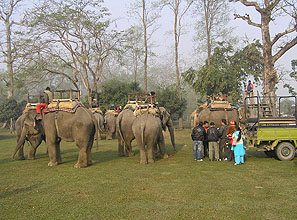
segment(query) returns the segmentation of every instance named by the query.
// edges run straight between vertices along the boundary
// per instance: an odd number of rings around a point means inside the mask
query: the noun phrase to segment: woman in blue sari
[[[239,126],[236,126],[236,130],[233,134],[232,137],[234,145],[232,147],[234,151],[235,164],[233,165],[237,165],[244,164],[244,159],[245,151],[243,143],[244,139],[244,136]]]

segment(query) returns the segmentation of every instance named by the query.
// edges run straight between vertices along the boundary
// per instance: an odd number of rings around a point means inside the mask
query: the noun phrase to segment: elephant
[[[26,140],[30,142],[31,146],[31,149],[28,154],[28,159],[31,160],[35,159],[36,150],[43,140],[45,140],[45,136],[40,131],[41,129],[37,127],[39,125],[35,123],[35,118],[37,114],[35,109],[31,109],[29,110],[24,112],[17,120],[15,125],[17,138],[17,144],[16,149],[14,155],[18,150],[18,158],[19,160],[23,160],[25,159],[24,154],[24,144]]]
[[[213,110],[209,108],[203,108],[199,107],[199,109],[198,107],[194,116],[194,121],[193,125],[194,127],[198,125],[199,121],[204,121],[213,122],[215,123],[215,127],[219,128],[221,125],[221,121],[222,119],[226,119],[228,121],[235,121],[238,125],[239,119],[239,115],[237,110],[233,108],[232,109],[220,110]]]
[[[120,157],[125,155],[124,149],[124,145],[126,147],[125,150],[128,155],[129,156],[133,156],[134,154],[132,150],[132,147],[131,143],[135,138],[134,133],[133,135],[132,127],[133,123],[136,118],[136,117],[131,109],[127,108],[121,112],[117,118],[116,124],[117,126],[118,148],[118,152]],[[173,146],[174,150],[176,150],[175,140],[174,135],[174,131],[173,122],[169,114],[164,107],[159,107],[160,115],[161,115],[164,127],[164,130],[166,130],[166,125],[168,129],[170,134],[172,146]]]
[[[116,122],[118,115],[118,113],[112,110],[108,110],[105,114],[104,119],[104,123],[105,129],[107,133],[106,138],[108,140],[110,140],[116,136]]]
[[[93,112],[94,117],[95,117],[98,129],[98,137],[100,141],[102,137],[101,137],[104,130],[104,118],[101,113],[97,112]]]
[[[50,111],[44,115],[42,121],[35,119],[35,124],[39,125],[42,129],[42,133],[44,132],[46,139],[46,144],[50,160],[48,166],[52,167],[62,163],[60,152],[60,144],[61,140],[68,142],[75,142],[79,150],[79,155],[78,160],[74,167],[77,168],[82,168],[92,164],[91,155],[91,150],[93,143],[97,127],[95,121],[96,120],[93,115],[89,110],[82,106],[78,106],[74,113],[70,112],[62,111]],[[11,157],[13,158],[18,148]]]
[[[137,116],[133,123],[132,128],[133,133],[140,150],[140,164],[154,163],[154,149],[157,144],[159,145],[161,156],[163,158],[169,158],[165,151],[165,143],[163,134],[162,129],[165,130],[166,128],[166,124],[161,123],[159,116],[155,116],[148,112],[146,112],[138,116]],[[146,154],[147,151],[147,156]]]

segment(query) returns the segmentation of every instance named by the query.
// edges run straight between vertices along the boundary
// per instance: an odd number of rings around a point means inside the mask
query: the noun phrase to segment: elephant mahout
[[[116,136],[116,122],[118,115],[118,113],[114,110],[107,110],[104,117],[104,126],[107,133],[106,138],[107,140],[111,140],[112,138]]]
[[[31,149],[28,154],[28,159],[35,159],[36,150],[45,138],[44,134],[42,133],[42,129],[41,125],[37,123],[36,125],[35,120],[36,115],[37,117],[36,108],[36,107],[29,104],[28,103],[23,113],[17,120],[15,125],[16,131],[17,141],[17,145],[13,154],[12,160],[13,158],[14,160],[14,156],[18,150],[18,158],[19,160],[23,160],[25,159],[24,152],[24,144],[27,139],[31,145]]]
[[[91,150],[93,143],[96,130],[96,123],[93,114],[78,101],[71,101],[58,103],[60,101],[49,104],[48,109],[45,109],[42,121],[35,119],[35,123],[41,126],[45,135],[46,139],[46,144],[50,160],[47,166],[54,166],[62,163],[60,152],[60,144],[61,140],[68,142],[75,142],[79,149],[79,153],[78,160],[74,167],[77,168],[81,168],[86,167],[92,163],[91,158]]]
[[[118,150],[119,156],[124,156],[126,151],[129,157],[130,156],[134,155],[132,150],[132,146],[131,143],[135,138],[132,128],[133,123],[136,118],[136,114],[134,113],[135,109],[131,106],[128,106],[120,113],[117,119],[117,128],[118,146]],[[164,107],[160,107],[158,108],[159,114],[162,118],[162,122],[164,130],[166,130],[166,126],[170,132],[171,142],[174,149],[175,150],[176,149],[175,145],[174,132],[173,122],[169,114]],[[160,117],[158,120],[160,121]],[[125,146],[125,151],[124,149]]]

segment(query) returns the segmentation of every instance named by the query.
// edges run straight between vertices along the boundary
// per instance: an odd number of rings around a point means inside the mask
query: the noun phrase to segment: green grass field
[[[247,159],[245,165],[235,166],[230,162],[195,162],[192,158],[192,143],[190,137],[190,130],[176,131],[177,153],[168,159],[160,160],[153,164],[147,165],[139,165],[139,151],[134,141],[135,157],[117,157],[117,140],[108,141],[104,140],[99,141],[100,148],[97,152],[94,146],[92,153],[93,165],[83,169],[77,169],[73,167],[77,160],[78,150],[73,143],[61,142],[61,148],[63,164],[52,168],[46,166],[49,160],[45,153],[45,144],[38,148],[37,160],[11,161],[10,157],[16,143],[16,137],[1,129],[0,132],[0,219],[129,219],[253,219],[285,219],[297,219],[297,158],[292,161],[284,162],[268,157],[252,148],[247,151]],[[169,140],[168,133],[166,133],[167,152],[173,154]]]

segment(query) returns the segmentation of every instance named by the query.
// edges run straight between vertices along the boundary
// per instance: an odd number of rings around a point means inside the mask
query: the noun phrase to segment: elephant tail
[[[146,125],[148,117],[149,114],[147,112],[146,115],[145,120],[141,121],[141,140],[143,145],[145,145],[144,140],[145,125]]]
[[[118,130],[118,133],[125,146],[127,146],[127,145],[123,136],[123,135],[121,127],[121,123],[123,115],[121,114],[119,114],[117,119],[116,122],[116,126]]]

